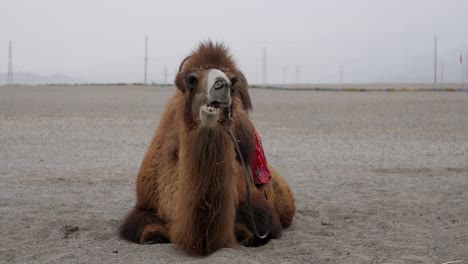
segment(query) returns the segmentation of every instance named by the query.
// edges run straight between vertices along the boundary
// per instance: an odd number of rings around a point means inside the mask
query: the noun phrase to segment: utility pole
[[[339,73],[340,83],[343,83],[344,81],[344,67],[345,66],[341,65],[339,67]]]
[[[463,62],[463,51],[462,51],[460,56],[461,72],[462,88],[463,90],[464,88],[464,70],[463,67],[464,69],[463,65],[464,67]]]
[[[144,85],[147,85],[147,66],[148,60],[147,47],[148,39],[146,35],[145,37],[145,50],[144,67]]]
[[[444,60],[441,60],[441,66],[440,64],[441,69],[440,78],[440,83],[443,84],[444,82]]]
[[[296,65],[296,84],[299,84],[300,78],[300,66],[298,65]]]
[[[267,81],[267,72],[266,51],[266,47],[264,47],[263,50],[263,65],[262,69],[263,77],[263,84],[266,85]]]
[[[12,43],[13,42],[9,41],[9,45],[8,62],[8,68],[7,81],[7,85],[12,85],[14,84],[13,71],[13,66],[12,49]]]
[[[468,69],[467,64],[465,59],[463,62],[464,72],[464,76],[468,75]],[[466,53],[466,51],[461,51],[463,52],[463,56],[465,57]]]
[[[437,84],[437,37],[435,34],[434,39],[434,84]]]
[[[168,83],[168,75],[167,66],[165,66],[164,73],[164,84],[167,85]]]
[[[286,66],[283,66],[283,84],[286,84],[287,82],[287,70]]]

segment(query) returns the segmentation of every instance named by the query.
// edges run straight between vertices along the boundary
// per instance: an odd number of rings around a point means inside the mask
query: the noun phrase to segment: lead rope
[[[228,125],[229,121],[233,122],[233,120],[231,116],[231,109],[229,106],[228,111],[228,118],[225,125],[225,130],[228,131],[235,146],[236,151],[241,161],[242,165],[246,191],[247,195],[248,208],[250,212],[250,219],[253,231],[256,237],[260,239],[266,238],[269,234],[268,230],[265,234],[261,235],[260,235],[256,227],[255,222],[252,204],[251,195],[251,194],[248,181],[247,170],[238,144],[239,140],[236,139],[234,135],[230,129],[228,129]],[[252,180],[253,180],[253,176],[251,175]]]

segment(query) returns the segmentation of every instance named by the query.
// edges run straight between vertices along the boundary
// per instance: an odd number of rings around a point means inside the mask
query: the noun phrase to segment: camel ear
[[[185,85],[185,83],[183,73],[179,72],[176,77],[175,82],[176,87],[181,91],[184,92],[186,90]]]
[[[187,56],[181,63],[179,67],[178,73],[179,71],[179,73],[184,71],[185,70],[186,70],[189,60],[191,56]]]
[[[248,92],[248,84],[246,79],[242,72],[238,71],[236,75],[237,77],[236,87],[235,92],[238,93],[245,110],[250,111],[252,110],[252,104],[250,96]]]
[[[176,77],[175,83],[177,88],[183,92],[184,92],[186,88],[185,84],[185,80],[183,72],[187,69],[188,61],[189,63],[190,56],[187,56],[181,63],[179,67],[178,73]]]

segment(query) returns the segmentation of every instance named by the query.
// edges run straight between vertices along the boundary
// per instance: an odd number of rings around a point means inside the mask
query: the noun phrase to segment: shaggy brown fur
[[[175,197],[179,202],[176,208],[176,221],[171,228],[171,240],[182,249],[191,253],[208,254],[222,247],[236,245],[233,229],[235,219],[236,189],[234,188],[236,179],[232,174],[236,169],[234,148],[229,137],[222,129],[198,128],[188,134],[182,147],[180,160],[181,168],[179,178],[179,195]]]
[[[254,149],[254,127],[249,118],[248,112],[252,107],[245,77],[237,68],[227,50],[223,45],[208,42],[203,44],[182,62],[175,81],[178,90],[169,102],[143,161],[137,179],[137,199],[135,207],[128,215],[120,227],[120,236],[138,243],[161,243],[170,241],[179,248],[191,255],[206,255],[224,247],[234,247],[239,243],[249,246],[257,246],[266,243],[269,239],[279,237],[283,228],[290,225],[295,211],[293,195],[287,183],[272,167],[272,181],[260,190],[250,184],[256,227],[260,233],[271,233],[266,239],[258,239],[253,235],[249,212],[242,167],[236,154],[234,144],[225,128],[226,125],[239,141],[239,146],[244,160],[250,167]],[[228,109],[222,109],[217,125],[207,127],[202,125],[198,115],[200,106],[204,103],[201,95],[205,94],[206,77],[208,69],[220,69],[231,81],[232,117],[233,121],[227,121]]]

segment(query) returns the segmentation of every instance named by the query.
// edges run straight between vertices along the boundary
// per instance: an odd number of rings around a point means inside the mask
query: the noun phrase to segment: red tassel
[[[262,145],[260,136],[259,135],[257,131],[255,131],[255,142],[256,148],[254,152],[253,160],[252,165],[252,172],[254,183],[257,185],[268,184],[272,177],[270,171],[269,171],[267,162]]]

